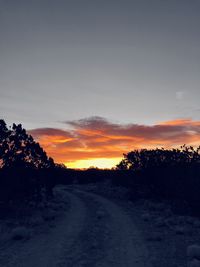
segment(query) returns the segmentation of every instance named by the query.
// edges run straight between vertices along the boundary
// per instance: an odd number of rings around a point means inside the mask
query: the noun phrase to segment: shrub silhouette
[[[143,170],[148,168],[159,167],[163,166],[161,167],[168,166],[166,167],[178,166],[195,165],[200,163],[200,147],[196,148],[196,151],[192,146],[188,147],[184,145],[179,149],[170,149],[172,150],[161,148],[163,149],[153,149],[149,150],[145,149],[137,150],[132,151],[126,154],[124,154],[124,159],[117,165],[117,169],[122,170]]]

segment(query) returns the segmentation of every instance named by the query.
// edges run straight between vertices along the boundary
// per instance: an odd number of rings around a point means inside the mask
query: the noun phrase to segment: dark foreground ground
[[[41,206],[39,211],[34,210],[29,218],[24,219],[16,218],[1,221],[0,258],[0,266],[5,267],[58,267],[62,267],[66,266],[79,267],[83,266],[92,267],[161,267],[187,267],[187,261],[186,250],[189,245],[200,243],[200,220],[189,216],[182,216],[173,214],[167,203],[157,203],[145,200],[133,202],[127,200],[128,190],[121,187],[114,187],[107,183],[100,184],[57,186],[55,190],[55,199]],[[18,230],[18,237],[16,233]]]

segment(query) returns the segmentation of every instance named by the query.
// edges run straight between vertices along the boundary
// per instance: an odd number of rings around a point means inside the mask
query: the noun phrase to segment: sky
[[[35,137],[52,157],[57,161],[72,167],[87,167],[91,166],[106,167],[114,166],[119,161],[123,154],[135,148],[164,146],[162,147],[177,146],[185,143],[197,145],[200,141],[200,87],[200,0],[106,0],[99,1],[93,0],[17,0],[0,0],[0,114],[7,124],[20,123]]]

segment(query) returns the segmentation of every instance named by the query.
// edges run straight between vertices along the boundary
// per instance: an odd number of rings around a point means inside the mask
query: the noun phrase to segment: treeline
[[[54,174],[56,167],[52,158],[48,157],[46,153],[39,144],[40,143],[35,142],[32,136],[28,134],[21,124],[17,125],[13,123],[12,127],[7,127],[7,126],[4,120],[0,120],[0,200],[1,206],[8,206],[13,203],[31,201],[39,202],[42,199],[51,197],[53,193],[53,188],[55,184],[55,178]]]
[[[181,213],[190,213],[200,215],[200,147],[196,148],[185,146],[185,145],[178,149],[149,149],[135,150],[125,154],[121,162],[112,170],[101,170],[93,168],[84,171],[78,170],[72,170],[66,169],[60,170],[60,174],[58,177],[59,183],[67,184],[72,183],[83,184],[110,181],[110,183],[114,185],[127,187],[129,190],[129,198],[133,200],[141,199],[142,198],[156,200],[164,200],[169,201],[175,211]]]
[[[167,167],[180,166],[196,166],[200,164],[200,147],[196,148],[196,149],[191,146],[182,145],[179,149],[148,149],[135,150],[123,155],[125,156],[120,163],[116,167],[120,170],[135,170],[135,171],[167,166]]]

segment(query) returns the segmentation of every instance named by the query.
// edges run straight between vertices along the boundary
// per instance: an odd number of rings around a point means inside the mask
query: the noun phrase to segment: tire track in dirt
[[[82,196],[82,200],[86,203],[89,201],[95,203],[96,207],[97,215],[99,210],[100,210],[102,214],[100,222],[99,229],[100,229],[98,234],[104,237],[103,243],[97,248],[100,250],[95,253],[100,253],[104,255],[103,257],[92,266],[101,267],[148,267],[152,266],[151,265],[148,260],[148,251],[138,229],[135,226],[133,221],[129,216],[123,209],[113,202],[103,197],[93,193],[89,193],[84,191],[78,190],[73,191],[80,196]]]

